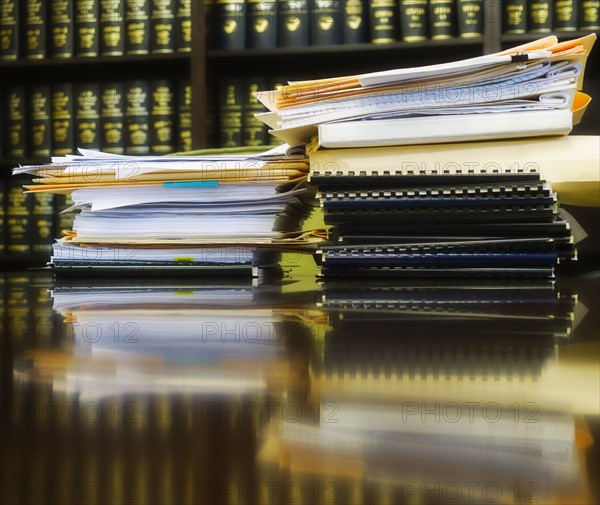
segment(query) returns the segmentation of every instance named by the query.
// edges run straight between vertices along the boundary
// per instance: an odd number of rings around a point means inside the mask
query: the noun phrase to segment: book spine
[[[559,32],[577,31],[578,14],[578,9],[579,5],[578,0],[555,0],[554,5],[554,22],[553,20],[554,31]]]
[[[70,58],[74,56],[73,11],[73,2],[69,0],[51,0],[49,4],[49,23],[49,56],[56,58]]]
[[[125,150],[126,154],[139,155],[150,154],[149,121],[149,109],[150,97],[148,89],[148,81],[137,80],[135,81],[128,81],[125,85]]]
[[[297,47],[309,45],[309,9],[308,0],[278,0],[278,46],[283,47]]]
[[[206,115],[204,123],[205,127],[206,146],[220,146],[220,136],[219,127],[220,123],[219,110],[219,86],[212,82],[208,82],[206,88]]]
[[[342,28],[342,41],[344,44],[363,43],[368,42],[369,38],[368,31],[368,20],[366,6],[366,0],[343,0],[342,5],[342,15],[343,19]]]
[[[60,238],[64,235],[64,231],[72,230],[74,217],[76,215],[72,212],[62,213],[62,211],[70,207],[74,203],[70,194],[55,194],[54,232],[54,236]]]
[[[249,48],[271,48],[276,47],[277,41],[277,5],[276,0],[247,0],[247,39],[246,46]]]
[[[75,90],[75,148],[81,148],[92,149],[96,150],[100,149],[100,88],[99,84],[90,83],[88,84],[77,84]]]
[[[43,256],[49,256],[51,250],[54,237],[54,194],[45,192],[36,192],[31,195],[31,211],[28,224],[30,229],[29,234],[31,253]]]
[[[190,52],[192,43],[192,20],[191,18],[192,0],[177,0],[176,17],[176,41],[175,46],[177,52]]]
[[[101,99],[100,112],[101,134],[100,146],[102,151],[114,154],[125,154],[124,133],[124,122],[125,122],[123,85],[121,82],[110,82],[101,84]]]
[[[6,89],[4,96],[3,118],[4,126],[4,154],[8,157],[21,158],[26,156],[26,107],[25,90],[23,86],[15,86]]]
[[[405,42],[413,42],[427,40],[427,32],[428,20],[427,16],[428,12],[427,0],[400,0],[399,12],[400,18],[401,39]]]
[[[254,116],[267,110],[262,104],[254,95],[255,92],[265,89],[265,81],[259,77],[251,77],[245,82],[243,93],[243,129],[242,142],[244,146],[258,146],[265,145],[268,136],[266,125]]]
[[[141,2],[138,0],[126,0],[125,28],[126,34],[125,49],[127,54],[148,54],[150,50],[150,1]]]
[[[100,14],[99,18],[100,38],[100,54],[104,56],[120,56],[125,54],[125,0],[100,0]]]
[[[502,4],[503,12],[503,22],[502,27],[504,34],[522,34],[527,32],[527,0],[504,0]]]
[[[70,154],[74,152],[74,116],[73,93],[73,85],[68,82],[63,84],[56,84],[52,86],[51,114],[52,130],[52,154],[57,156]]]
[[[213,49],[216,47],[215,38],[215,0],[205,0],[202,4],[204,11],[205,32],[206,42],[206,47],[209,49]]]
[[[151,103],[150,118],[150,146],[152,154],[167,154],[175,151],[175,95],[173,86],[170,81],[161,79],[150,82]]]
[[[579,30],[600,30],[600,0],[581,0],[579,8]]]
[[[151,8],[151,39],[150,46],[152,54],[160,54],[173,53],[175,50],[175,0],[153,0]]]
[[[381,44],[390,43],[396,40],[398,31],[397,24],[397,8],[395,0],[370,0],[369,9],[370,13],[371,39],[371,43]]]
[[[483,37],[483,0],[458,0],[458,33],[461,38],[468,38]]]
[[[6,251],[6,223],[7,219],[6,216],[6,196],[6,186],[4,180],[0,179],[0,254],[4,255]],[[0,285],[0,297],[3,296],[1,283]],[[2,307],[0,303],[0,319],[4,315],[1,313]]]
[[[0,0],[0,60],[16,60],[19,56],[19,33],[20,35],[19,17],[20,5],[19,0]]]
[[[23,46],[23,57],[27,59],[43,59],[46,55],[46,37],[47,21],[46,17],[47,13],[46,7],[48,3],[44,0],[24,0],[21,4],[23,8],[21,19],[23,23],[22,37],[24,37]]]
[[[242,87],[239,79],[230,79],[221,81],[219,89],[220,95],[219,99],[220,109],[220,147],[238,147],[242,145],[242,118],[243,114],[242,95]]]
[[[552,2],[549,0],[529,0],[528,5],[528,31],[532,33],[547,33],[551,32],[553,15],[552,10]]]
[[[99,5],[97,1],[81,0],[75,0],[75,55],[79,57],[97,57],[99,54],[99,26],[98,19]]]
[[[215,7],[215,20],[216,22],[215,45],[217,49],[231,50],[238,49],[244,49],[245,45],[246,21],[246,4],[244,0],[217,0]]]
[[[342,40],[342,30],[340,0],[313,0],[311,7],[310,40],[311,45],[323,45],[340,44]]]
[[[177,115],[178,119],[177,124],[177,150],[181,152],[186,152],[191,151],[193,147],[192,140],[192,90],[190,81],[186,79],[178,83],[177,98],[178,102],[177,109]]]
[[[50,86],[46,85],[38,85],[30,88],[28,94],[28,110],[27,108],[29,137],[28,142],[28,155],[34,157],[50,157],[51,153],[51,109]]]
[[[453,38],[455,36],[456,28],[456,5],[454,0],[429,0],[429,17],[430,37],[434,40],[440,40]]]
[[[31,194],[24,192],[22,185],[28,183],[28,178],[12,177],[8,184],[6,218],[6,249],[9,254],[28,254],[31,252],[30,243],[30,227],[28,227],[30,206]]]

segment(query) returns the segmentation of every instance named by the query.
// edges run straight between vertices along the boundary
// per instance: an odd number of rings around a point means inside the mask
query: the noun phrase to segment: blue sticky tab
[[[215,180],[209,180],[205,181],[192,181],[170,182],[164,182],[162,186],[190,187],[213,187],[219,185],[219,181]]]

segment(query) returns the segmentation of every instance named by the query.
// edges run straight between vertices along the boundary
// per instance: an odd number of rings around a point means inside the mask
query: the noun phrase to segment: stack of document
[[[271,92],[256,94],[271,110],[260,117],[272,127],[271,133],[290,142],[309,142],[310,180],[316,187],[332,242],[319,251],[322,277],[503,277],[552,278],[557,262],[576,259],[571,223],[559,203],[599,205],[600,195],[598,189],[599,137],[566,137],[580,119],[591,97],[580,93],[587,57],[596,37],[592,35],[559,44],[556,37],[549,37],[500,53],[452,63],[315,81],[295,82]]]
[[[167,269],[186,270],[197,272],[224,271],[230,273],[239,271],[256,273],[254,267],[276,265],[280,248],[309,246],[319,240],[319,234],[300,230],[300,223],[310,209],[303,201],[307,195],[305,181],[309,164],[304,153],[295,153],[286,146],[255,155],[221,155],[162,157],[131,157],[81,150],[80,155],[55,158],[47,165],[18,167],[12,172],[33,174],[35,184],[25,187],[31,192],[67,193],[72,197],[73,205],[68,211],[77,211],[72,230],[64,231],[66,236],[55,244],[51,264],[60,271],[91,272],[117,271],[122,272],[163,272]]]
[[[579,120],[591,98],[581,92],[587,57],[597,37],[593,34],[560,44],[554,35],[498,53],[450,63],[394,70],[336,78],[294,82],[273,91],[259,92],[256,96],[271,111],[257,116],[271,128],[270,133],[291,144],[309,141],[317,133],[321,146],[331,148],[415,144],[545,135],[565,135]]]

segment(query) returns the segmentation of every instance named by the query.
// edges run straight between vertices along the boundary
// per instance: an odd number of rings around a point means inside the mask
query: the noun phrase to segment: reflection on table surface
[[[340,503],[512,503],[597,503],[597,436],[600,390],[598,324],[599,279],[569,276],[556,282],[477,282],[469,281],[369,283],[318,283],[306,278],[273,283],[239,279],[116,280],[107,278],[54,280],[43,271],[2,275],[2,471],[0,503],[226,503],[235,504]]]

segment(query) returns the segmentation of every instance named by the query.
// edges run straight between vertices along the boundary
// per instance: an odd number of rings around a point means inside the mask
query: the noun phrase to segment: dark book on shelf
[[[215,28],[214,38],[216,49],[232,50],[237,49],[244,49],[245,45],[246,29],[246,2],[243,0],[218,0],[214,6]]]
[[[311,45],[323,45],[340,44],[342,40],[341,0],[313,0],[311,4],[310,15],[310,25],[309,32]]]
[[[120,56],[125,54],[125,0],[100,0],[100,13],[99,17],[100,37],[100,54],[103,56]]]
[[[503,0],[502,5],[502,9],[503,21],[502,30],[504,34],[522,34],[527,32],[527,0]]]
[[[47,2],[44,0],[21,0],[20,4],[22,8],[20,18],[22,25],[21,36],[23,37],[22,50],[22,57],[28,59],[43,59],[46,55],[46,41],[47,19]]]
[[[79,57],[98,57],[100,47],[99,40],[99,6],[98,1],[80,0],[75,0],[75,13],[74,17],[75,21],[75,55]]]
[[[53,84],[51,90],[52,95],[51,104],[51,122],[52,140],[51,147],[52,155],[67,155],[75,152],[74,137],[74,110],[73,87],[71,83]]]
[[[70,58],[74,56],[74,5],[72,1],[66,0],[50,0],[49,5],[49,26],[48,47],[49,56],[56,58]]]
[[[149,121],[150,123],[150,98],[148,81],[143,80],[136,80],[125,82],[125,154],[138,155],[150,154]]]
[[[141,2],[138,0],[126,0],[125,23],[125,33],[126,37],[125,44],[125,48],[126,54],[148,54],[150,50],[150,1],[145,1]]]
[[[175,151],[175,96],[174,87],[171,81],[164,79],[154,80],[150,82],[151,107],[150,112],[150,149],[152,154],[168,154]]]
[[[246,46],[249,48],[272,48],[277,46],[277,4],[276,0],[247,0],[247,41]]]
[[[397,5],[395,0],[369,0],[370,35],[372,43],[381,44],[390,43],[396,41],[398,36]]]
[[[14,86],[5,89],[3,93],[3,106],[2,110],[3,132],[3,155],[10,158],[23,158],[26,154],[26,105],[25,90],[24,86]]]
[[[367,0],[342,0],[342,42],[345,44],[364,43],[369,41],[368,24]]]
[[[578,15],[579,0],[555,0],[554,5],[554,14],[553,27],[555,32],[562,32],[577,31]]]
[[[400,27],[401,39],[405,42],[414,42],[428,39],[428,0],[400,0],[399,5]]]
[[[54,238],[54,222],[55,218],[54,213],[54,194],[46,192],[33,192],[30,197],[30,211],[28,223],[29,230],[30,252],[37,255],[49,255],[51,251]]]
[[[187,52],[191,51],[192,37],[192,31],[193,29],[191,16],[192,6],[192,0],[177,0],[176,9],[176,29],[175,38],[176,42],[175,45],[177,52]]]
[[[182,152],[186,152],[191,151],[193,147],[192,138],[192,89],[190,80],[186,79],[178,82],[177,97],[177,151]]]
[[[440,40],[454,38],[456,31],[456,5],[454,0],[429,0],[429,26],[430,38],[433,40]]]
[[[6,202],[5,204],[6,196],[5,190],[6,186],[4,180],[0,178],[0,254],[5,255],[6,239],[5,229],[6,227]],[[0,287],[0,296],[2,296],[1,285]]]
[[[159,54],[173,53],[175,50],[175,0],[151,0],[151,27],[150,48],[152,53]]]
[[[528,0],[528,31],[532,33],[548,33],[552,31],[553,9],[553,0]]]
[[[220,147],[238,147],[242,145],[243,96],[242,87],[242,81],[238,78],[221,79],[219,90],[219,115],[220,137]]]
[[[265,89],[266,82],[264,78],[258,77],[250,77],[244,81],[243,98],[242,144],[245,146],[256,146],[265,145],[267,140],[268,135],[266,125],[255,117],[255,114],[266,112],[265,108],[259,100],[254,95],[257,91]]]
[[[277,29],[278,35],[278,40],[277,45],[281,47],[298,47],[309,45],[309,0],[278,0],[278,25]]]
[[[28,139],[27,146],[28,155],[32,157],[41,157],[48,158],[51,154],[51,110],[50,85],[39,85],[30,87],[27,94]]]
[[[483,37],[483,0],[457,0],[457,7],[458,11],[457,20],[457,25],[459,37],[464,38],[468,38]]]
[[[589,31],[590,30],[600,30],[600,0],[579,0],[579,30]]]
[[[12,177],[7,181],[6,202],[6,228],[5,232],[6,250],[8,254],[28,254],[31,252],[30,243],[29,215],[31,207],[31,203],[32,194],[23,192],[23,185],[30,182],[29,177]]]
[[[20,7],[20,0],[0,0],[0,60],[16,60],[19,56],[19,47],[20,25],[19,21]]]
[[[123,84],[120,82],[107,82],[101,85],[100,115],[101,133],[100,146],[102,151],[114,154],[125,154],[124,132],[125,122],[124,99]]]
[[[95,83],[84,83],[75,85],[75,147],[98,150],[100,149],[100,85]]]

